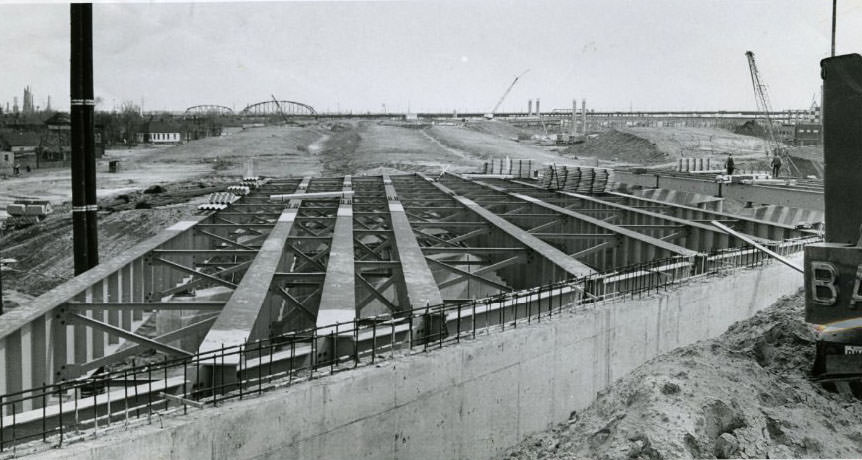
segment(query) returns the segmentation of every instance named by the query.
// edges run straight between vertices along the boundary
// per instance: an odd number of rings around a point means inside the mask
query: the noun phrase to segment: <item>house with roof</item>
[[[71,127],[70,116],[65,113],[58,112],[46,120],[43,124],[23,127],[0,128],[0,169],[9,164],[13,166],[18,163],[23,171],[28,165],[31,169],[40,168],[69,167],[71,160]],[[101,128],[97,126],[95,130],[95,158],[101,158],[104,153]]]
[[[42,133],[37,131],[25,131],[12,128],[2,128],[0,131],[0,163],[1,173],[10,174],[17,163],[22,169],[28,166],[32,169],[37,167],[38,159],[37,155],[40,149],[42,142]]]
[[[178,144],[186,142],[186,135],[185,130],[181,124],[166,120],[151,120],[144,122],[136,136],[137,143],[162,144]]]

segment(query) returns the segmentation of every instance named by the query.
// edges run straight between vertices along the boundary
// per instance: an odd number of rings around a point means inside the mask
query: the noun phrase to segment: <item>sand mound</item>
[[[579,157],[592,157],[606,160],[647,164],[668,161],[666,155],[659,151],[653,143],[638,136],[612,129],[587,140],[587,142],[567,147],[563,152],[567,155],[573,155]]]
[[[858,457],[862,451],[862,436],[857,432],[862,418],[862,405],[810,383],[806,375],[813,360],[814,336],[803,321],[804,299],[799,295],[784,299],[750,319],[735,324],[721,337],[678,349],[648,362],[601,394],[593,405],[581,413],[573,413],[569,422],[527,439],[509,452],[509,458],[587,458],[610,459],[636,458],[653,459],[702,458]]]

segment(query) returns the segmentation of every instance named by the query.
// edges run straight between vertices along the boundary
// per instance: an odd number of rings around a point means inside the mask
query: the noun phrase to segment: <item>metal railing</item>
[[[652,295],[693,277],[706,276],[731,268],[754,267],[769,263],[771,259],[759,251],[745,248],[716,250],[694,257],[674,257],[652,261],[597,274],[456,304],[437,305],[292,332],[267,339],[179,359],[168,359],[152,354],[144,364],[134,363],[114,370],[103,369],[87,378],[51,384],[0,395],[0,440],[0,453],[35,439],[54,446],[91,436],[112,427],[146,423],[175,412],[187,413],[189,406],[200,408],[233,399],[242,399],[276,388],[392,358],[398,354],[439,348],[494,331],[545,320],[582,305]],[[774,244],[771,249],[783,256],[801,251],[803,246],[820,239],[811,237]]]

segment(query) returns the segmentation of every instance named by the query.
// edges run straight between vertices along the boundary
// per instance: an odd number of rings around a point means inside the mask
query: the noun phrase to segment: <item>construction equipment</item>
[[[19,199],[7,205],[6,211],[10,216],[4,221],[4,226],[8,228],[21,228],[38,223],[45,219],[48,215],[52,213],[52,207],[49,201],[34,199]]]
[[[862,397],[862,304],[862,234],[862,208],[858,205],[862,192],[862,184],[858,179],[858,172],[862,166],[862,132],[857,128],[862,122],[862,106],[858,102],[862,96],[862,55],[850,54],[821,60],[821,73],[823,81],[824,194],[825,208],[825,242],[805,247],[805,321],[817,325],[819,332],[813,376],[828,388]]]
[[[753,52],[747,50],[745,54],[747,58],[758,111],[764,114],[764,123],[767,134],[767,155],[779,156],[786,167],[791,176],[799,177],[799,171],[789,155],[787,150],[776,137],[776,132],[771,115],[772,110],[767,91],[766,85],[763,81],[757,68]]]
[[[519,79],[529,71],[529,68],[520,74],[516,76],[512,82],[503,94],[490,113],[485,114],[484,117],[489,120],[493,119],[496,112],[499,108],[512,89]]]
[[[277,107],[280,115],[285,123],[286,124],[288,124],[288,120],[286,115],[284,113],[279,102],[274,95],[271,95],[271,96]]]

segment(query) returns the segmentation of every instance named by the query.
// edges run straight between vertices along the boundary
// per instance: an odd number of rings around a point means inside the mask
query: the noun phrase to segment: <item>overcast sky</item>
[[[753,50],[776,109],[808,107],[820,88],[819,60],[829,55],[831,2],[827,0],[689,0],[429,1],[353,2],[97,3],[94,7],[95,92],[103,101],[102,110],[126,100],[144,101],[144,110],[180,110],[195,104],[221,104],[241,110],[246,104],[270,99],[270,95],[311,104],[319,110],[379,111],[384,103],[390,111],[425,111],[489,111],[516,75],[529,68],[500,109],[504,111],[526,110],[528,98],[541,98],[543,109],[570,107],[572,98],[586,98],[588,106],[597,110],[755,109],[745,50]],[[53,108],[68,109],[69,11],[68,4],[17,4],[0,1],[0,102],[12,101],[28,83],[41,107],[50,93]],[[862,0],[839,0],[838,53],[862,52]]]

